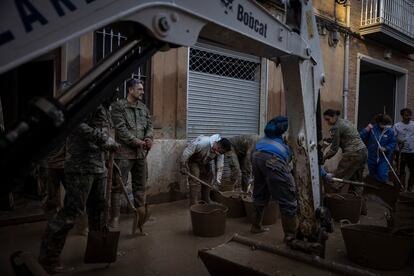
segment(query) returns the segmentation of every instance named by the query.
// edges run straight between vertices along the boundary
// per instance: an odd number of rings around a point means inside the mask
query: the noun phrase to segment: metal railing
[[[108,55],[123,45],[129,40],[129,39],[120,32],[108,27],[95,31],[96,39],[95,58],[96,62],[100,61]],[[133,72],[131,72],[130,78],[136,78],[146,82],[146,85],[144,85],[145,93],[148,94],[150,90],[149,89],[148,76],[149,66],[150,60],[145,64],[140,66]],[[118,95],[123,98],[127,97],[126,83],[126,79],[118,89]],[[145,102],[148,103],[149,96],[145,94]],[[138,47],[139,54],[143,51],[142,47]]]
[[[377,24],[385,24],[413,38],[414,38],[414,0],[362,0],[361,13],[361,27],[365,27]]]

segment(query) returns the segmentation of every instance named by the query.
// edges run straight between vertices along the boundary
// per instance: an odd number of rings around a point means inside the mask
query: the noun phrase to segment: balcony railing
[[[396,30],[410,37],[410,38],[414,38],[414,0],[362,0],[361,19],[361,27],[367,27],[380,24],[384,24],[389,26]]]

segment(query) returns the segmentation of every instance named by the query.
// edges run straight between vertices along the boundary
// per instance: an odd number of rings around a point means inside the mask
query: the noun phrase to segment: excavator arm
[[[151,42],[145,57],[150,56],[165,45],[176,46],[193,46],[199,38],[213,42],[223,47],[251,54],[269,59],[281,64],[286,97],[287,111],[290,120],[289,137],[294,153],[294,168],[300,204],[301,230],[305,236],[313,236],[316,228],[315,209],[320,206],[320,188],[317,149],[316,111],[319,91],[324,81],[324,72],[316,23],[313,12],[312,1],[298,0],[287,2],[288,19],[286,24],[278,20],[255,2],[244,0],[213,0],[209,1],[193,0],[77,0],[2,0],[0,6],[0,75],[59,46],[73,38],[115,22],[130,23],[137,37],[147,36]],[[53,137],[63,138],[65,133],[77,123],[103,99],[105,93],[112,93],[114,84],[132,66],[124,59],[139,59],[134,50],[134,43],[131,42],[86,75],[61,97],[55,102],[44,99],[36,99],[37,112],[43,115],[33,116],[6,133],[0,140],[1,162],[1,172],[7,172],[19,160],[25,160],[27,152],[37,156],[35,151],[25,149],[33,146],[30,137],[36,137],[36,147],[41,151],[49,142],[44,132],[45,129],[53,129]],[[43,117],[45,125],[40,126]]]

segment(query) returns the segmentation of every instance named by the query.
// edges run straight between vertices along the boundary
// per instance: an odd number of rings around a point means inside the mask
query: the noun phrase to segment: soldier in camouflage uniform
[[[97,109],[85,122],[80,124],[69,136],[66,143],[67,153],[65,163],[65,177],[66,193],[63,207],[59,212],[49,219],[45,232],[42,238],[39,257],[39,261],[49,273],[58,273],[74,269],[72,268],[63,267],[60,263],[60,255],[64,245],[68,232],[74,225],[75,220],[83,213],[86,205],[89,227],[93,231],[100,231],[104,229],[106,222],[104,222],[105,189],[106,181],[105,150],[116,150],[119,146],[110,136],[107,129],[110,125],[110,112],[101,105]]]
[[[134,197],[135,206],[141,211],[144,207],[146,203],[146,191],[147,171],[146,154],[152,148],[153,134],[153,129],[149,110],[142,101],[144,93],[143,83],[136,79],[132,79],[127,82],[126,87],[128,91],[128,95],[126,99],[122,99],[112,104],[112,119],[114,123],[116,140],[121,146],[120,150],[115,155],[115,161],[120,168],[124,184],[127,183],[129,171],[131,172],[132,186]],[[115,228],[119,227],[120,203],[121,189],[113,189],[111,196],[112,207],[111,220],[111,226]]]
[[[340,147],[342,150],[342,157],[335,172],[333,173],[334,177],[350,180],[362,181],[362,175],[364,167],[367,162],[368,155],[367,154],[367,149],[354,125],[350,122],[339,117],[340,112],[336,110],[328,109],[323,114],[325,120],[331,127],[330,131],[332,139],[332,142],[329,150],[324,157],[325,160],[332,158],[337,152]],[[336,182],[329,185],[338,193],[345,184]],[[351,186],[351,190],[358,195],[362,195],[363,190],[362,187]]]
[[[41,161],[39,168],[39,172],[38,181],[41,191],[42,201],[42,208],[46,215],[46,216],[50,217],[55,213],[61,208],[61,184],[64,185],[64,175],[65,147],[65,143],[63,143],[55,148],[49,153],[45,159]]]
[[[181,170],[181,174],[186,175],[189,173],[210,184],[214,178],[214,183],[219,186],[221,181],[224,159],[223,154],[231,150],[231,144],[229,140],[225,138],[222,138],[217,134],[210,136],[205,136],[201,135],[189,143],[183,152],[180,162]],[[189,196],[190,202],[190,206],[196,204],[201,190],[202,200],[210,203],[210,189],[191,178],[188,178],[190,192]]]
[[[256,144],[259,139],[259,135],[240,135],[238,136],[234,136],[229,139],[232,145],[232,149],[231,153],[233,161],[235,171],[239,178],[238,183],[241,183],[241,187],[243,191],[246,191],[248,186],[252,181],[252,165],[251,161],[252,153],[255,149]]]
[[[61,183],[64,187],[64,165],[66,149],[65,141],[51,150],[45,159],[40,162],[39,167],[39,171],[38,182],[40,187],[42,199],[42,208],[48,218],[58,211],[61,207]],[[59,86],[57,90],[57,94],[60,95],[69,88],[72,84],[68,81],[62,81]]]

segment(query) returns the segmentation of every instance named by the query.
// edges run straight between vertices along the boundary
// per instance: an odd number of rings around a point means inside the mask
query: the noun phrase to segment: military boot
[[[190,186],[189,193],[189,200],[190,206],[197,204],[199,197],[199,193],[200,191],[197,186]]]
[[[115,192],[111,193],[111,212],[110,227],[116,229],[120,228],[119,227],[120,209],[120,198],[121,194],[119,193],[113,193]]]
[[[206,202],[207,203],[212,203],[212,201],[210,197],[210,190],[211,192],[210,188],[206,187],[203,186],[201,189],[201,196],[202,200]]]
[[[298,220],[296,215],[291,215],[283,214],[282,212],[281,216],[282,226],[284,234],[284,242],[288,244],[293,240],[296,238],[297,229],[298,227]]]
[[[270,230],[268,229],[270,228],[264,227],[262,226],[262,222],[264,213],[265,206],[261,205],[254,205],[254,210],[253,214],[252,223],[251,227],[250,232],[255,234],[262,233]]]

